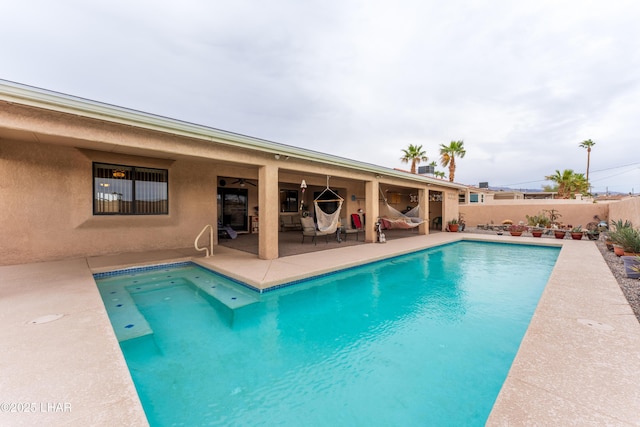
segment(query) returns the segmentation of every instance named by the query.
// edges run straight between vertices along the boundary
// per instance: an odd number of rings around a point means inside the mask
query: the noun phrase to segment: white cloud
[[[492,185],[532,182],[532,188],[539,188],[545,175],[567,168],[584,171],[587,153],[577,145],[583,140],[593,138],[592,170],[604,169],[623,178],[638,176],[617,167],[629,163],[629,152],[636,144],[638,108],[640,55],[638,51],[640,4],[627,0],[606,3],[591,1],[479,1],[446,2],[409,0],[394,4],[380,1],[259,1],[215,2],[188,0],[178,3],[143,1],[61,1],[27,0],[6,4],[0,19],[3,60],[1,78],[206,125],[391,167],[401,167],[401,148],[420,143],[434,161],[440,144],[463,138],[468,155],[458,162],[457,180],[470,184],[488,180]],[[620,178],[592,174],[598,191],[618,184]]]

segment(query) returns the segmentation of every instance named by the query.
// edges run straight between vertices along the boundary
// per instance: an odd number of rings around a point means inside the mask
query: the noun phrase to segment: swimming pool
[[[473,242],[460,242],[332,274],[261,295],[191,264],[96,279],[150,424],[219,425],[484,425],[558,255],[559,248]]]

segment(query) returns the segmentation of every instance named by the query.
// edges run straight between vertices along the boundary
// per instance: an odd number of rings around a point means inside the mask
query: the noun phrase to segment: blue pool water
[[[512,362],[558,255],[558,248],[472,242],[460,242],[332,274],[261,295],[220,276],[193,265],[189,265],[96,279],[138,392],[151,425],[341,426],[346,425],[484,425]]]

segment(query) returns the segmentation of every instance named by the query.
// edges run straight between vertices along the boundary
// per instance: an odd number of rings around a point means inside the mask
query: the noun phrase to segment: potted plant
[[[622,247],[624,252],[624,256],[630,256],[632,257],[640,255],[640,231],[633,228],[625,228],[619,237],[619,242]]]
[[[549,210],[543,210],[543,214],[547,214],[545,215],[549,218],[550,225],[557,225],[559,224],[558,219],[562,216],[557,209],[551,209]]]
[[[526,215],[528,225],[532,227],[531,232],[534,237],[541,237],[544,232],[544,228],[550,226],[550,219],[543,213],[531,216]]]
[[[543,213],[538,213],[540,214],[530,216],[526,215],[528,225],[540,228],[544,228],[549,226],[551,223],[550,219]]]
[[[622,219],[617,219],[619,220],[611,220],[610,227],[611,230],[614,231],[624,228],[631,228],[633,227],[632,223],[628,220],[623,221]]]
[[[585,233],[586,237],[587,235],[588,240],[597,241],[599,238],[600,234],[599,230],[587,230]]]
[[[453,219],[448,221],[448,228],[450,232],[458,232],[459,224],[459,223],[457,219]]]
[[[581,240],[583,237],[583,232],[581,226],[579,226],[571,228],[570,233],[572,239],[575,240]]]
[[[603,232],[603,238],[605,245],[609,251],[614,251],[613,242],[611,239],[610,234],[609,232],[605,232],[604,234]]]
[[[512,236],[521,236],[527,229],[526,225],[520,224],[514,224],[509,227],[509,231]]]
[[[543,229],[539,227],[534,227],[531,231],[532,236],[535,237],[540,238],[544,232],[544,229]]]
[[[564,229],[554,229],[554,237],[557,239],[564,239],[567,231]]]
[[[624,254],[624,250],[622,246],[616,243],[613,243],[613,250],[615,255],[619,257],[623,256]]]
[[[594,241],[598,240],[601,232],[607,229],[606,222],[600,220],[596,214],[594,217],[594,221],[587,224],[586,229],[584,233],[588,239]]]
[[[610,231],[608,236],[612,244],[614,253],[618,256],[623,256],[625,251],[625,246],[633,246],[634,235],[638,233],[632,227],[631,222],[627,220],[623,222],[621,219],[616,221],[611,221],[611,227],[612,231]]]

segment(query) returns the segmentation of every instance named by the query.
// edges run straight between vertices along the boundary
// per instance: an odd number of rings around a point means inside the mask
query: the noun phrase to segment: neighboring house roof
[[[468,186],[465,186],[465,190],[469,190],[470,192],[481,193],[494,193],[497,191],[486,188],[481,188],[474,186],[470,185],[466,185]]]
[[[0,100],[66,113],[87,117],[194,138],[202,139],[221,144],[247,149],[294,157],[300,159],[329,164],[390,177],[400,178],[459,189],[464,188],[463,185],[362,162],[324,153],[239,134],[134,110],[33,87],[0,79]]]
[[[500,189],[498,190],[487,188],[481,188],[471,185],[467,185],[466,189],[473,193],[480,193],[500,195],[509,196],[518,195],[522,195],[526,199],[534,199],[538,198],[542,199],[556,196],[558,192],[531,191],[509,190]]]

